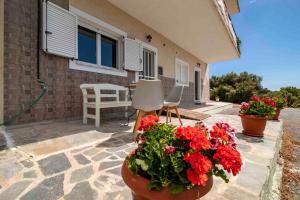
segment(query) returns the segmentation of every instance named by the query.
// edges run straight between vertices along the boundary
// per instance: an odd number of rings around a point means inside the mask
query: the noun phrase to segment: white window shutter
[[[125,48],[124,49],[125,65],[125,69],[135,71],[141,71],[143,70],[142,61],[142,47],[140,42],[131,39],[125,38],[124,44]]]
[[[77,46],[78,40],[77,36],[78,32],[78,27],[77,16],[73,14],[67,10],[60,7],[48,1],[44,1],[43,6],[43,48],[45,52],[65,57],[77,59],[78,57],[78,50]]]

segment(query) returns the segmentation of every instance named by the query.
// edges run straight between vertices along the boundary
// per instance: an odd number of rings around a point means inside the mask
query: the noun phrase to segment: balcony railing
[[[224,0],[215,0],[215,3],[222,18],[234,43],[237,48],[237,38],[233,25],[231,21],[230,16],[227,10],[226,4],[225,4]]]

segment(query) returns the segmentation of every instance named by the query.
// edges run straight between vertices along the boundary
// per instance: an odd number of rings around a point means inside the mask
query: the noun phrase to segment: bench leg
[[[96,127],[100,127],[100,108],[98,107],[96,107],[95,114],[95,125]]]
[[[87,124],[87,108],[84,104],[83,109],[83,124]]]

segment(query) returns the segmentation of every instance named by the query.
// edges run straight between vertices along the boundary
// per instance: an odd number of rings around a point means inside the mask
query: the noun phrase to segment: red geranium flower
[[[242,162],[240,154],[237,150],[229,146],[219,145],[217,148],[217,150],[213,158],[219,160],[219,162],[227,172],[231,173],[231,171],[234,176],[241,170]]]
[[[189,127],[178,127],[176,130],[176,138],[180,138],[181,139],[190,141],[189,146],[193,149],[197,151],[201,150],[202,149],[206,150],[210,148],[211,148],[211,146],[206,134],[205,130],[200,129],[196,127],[192,127],[188,126]]]
[[[245,102],[244,101],[241,105],[241,109],[244,110],[248,110],[249,106],[249,104]]]
[[[187,176],[189,181],[196,185],[200,185],[205,186],[206,182],[208,179],[207,175],[206,175],[212,168],[212,163],[209,159],[209,158],[203,155],[199,152],[198,152],[191,154],[187,153],[184,157],[184,161],[189,163],[190,164],[192,169],[188,169],[187,172]]]
[[[219,128],[219,127],[215,125],[214,127],[213,125],[213,130],[211,131],[210,132],[211,137],[214,138],[219,138],[224,141],[228,141],[230,138],[227,132],[224,128]]]
[[[273,107],[276,107],[276,102],[273,100],[266,98],[262,99],[262,100],[265,104],[270,105]]]
[[[261,99],[257,96],[252,96],[250,99],[250,101],[261,101]]]
[[[205,174],[195,172],[194,170],[188,169],[187,172],[187,177],[189,181],[195,185],[200,185],[205,186],[208,179],[208,176]]]
[[[140,121],[140,125],[138,129],[140,131],[146,131],[151,127],[155,125],[159,120],[159,118],[157,116],[153,115],[149,115],[147,116],[142,118],[141,123]]]

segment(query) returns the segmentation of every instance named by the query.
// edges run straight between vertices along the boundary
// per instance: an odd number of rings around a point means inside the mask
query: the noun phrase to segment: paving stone
[[[1,163],[0,168],[0,177],[2,177],[8,180],[9,179],[11,178],[20,172],[23,168],[21,165],[13,161],[6,161],[6,163]]]
[[[103,159],[111,155],[112,154],[110,154],[106,152],[102,152],[96,155],[91,159],[94,161],[98,161]]]
[[[252,148],[250,145],[244,144],[238,144],[237,148],[239,149],[237,150],[240,150],[244,152],[250,152]]]
[[[107,159],[114,160],[118,160],[118,157],[114,156],[112,156]]]
[[[248,162],[244,162],[246,163],[244,164],[241,172],[238,176],[237,179],[237,184],[242,187],[256,194],[259,194],[261,191],[263,185],[267,177],[267,171],[266,166],[263,166],[256,164]]]
[[[78,154],[74,156],[75,159],[79,164],[84,165],[91,163],[91,161],[87,159],[84,155],[80,154]]]
[[[80,169],[78,169],[72,172],[70,182],[72,183],[79,182],[83,180],[85,180],[91,177],[94,171],[93,172],[93,168],[92,166],[88,166]]]
[[[102,182],[107,182],[109,180],[109,176],[105,175],[102,175],[98,177],[98,180]]]
[[[98,190],[104,190],[105,188],[104,183],[100,183],[96,181],[94,181],[95,188],[96,186]]]
[[[45,176],[47,176],[64,171],[70,168],[71,166],[71,165],[68,159],[63,152],[62,154],[53,155],[38,161],[39,166],[42,172]]]
[[[243,200],[241,199],[248,200],[255,200],[259,199],[258,197],[248,192],[246,192],[246,191],[234,186],[230,187],[226,190],[225,191],[223,196],[226,198],[230,199],[231,200]]]
[[[23,174],[23,178],[37,178],[37,175],[35,171],[33,170],[26,172]]]
[[[18,196],[30,185],[32,181],[26,181],[28,180],[24,181],[18,182],[14,184],[0,194],[0,199],[3,200],[13,200],[17,199]]]
[[[118,151],[123,150],[129,147],[128,145],[123,145],[121,146],[115,147],[110,149],[110,151],[114,152]]]
[[[93,148],[88,150],[82,153],[85,154],[83,155],[90,156],[90,157],[98,153],[101,149],[99,148]]]
[[[121,158],[124,159],[126,158],[128,154],[122,151],[117,152],[115,154]]]
[[[123,161],[107,161],[105,162],[101,162],[99,167],[99,171],[102,170],[113,167],[117,166],[123,163]]]
[[[30,191],[20,198],[20,200],[55,200],[61,198],[64,194],[63,187],[64,175],[62,174],[44,180],[40,183],[34,188]]]
[[[116,175],[121,176],[121,167],[119,167],[106,171],[109,173],[111,173]],[[100,163],[100,165],[101,165],[101,164]]]
[[[98,198],[98,196],[97,191],[96,191],[93,189],[91,187],[89,183],[90,182],[82,182],[75,185],[71,192],[64,197],[65,200],[97,200]]]
[[[32,161],[28,160],[23,160],[25,161],[21,161],[21,163],[24,167],[29,168],[33,167],[34,165],[34,163]]]

